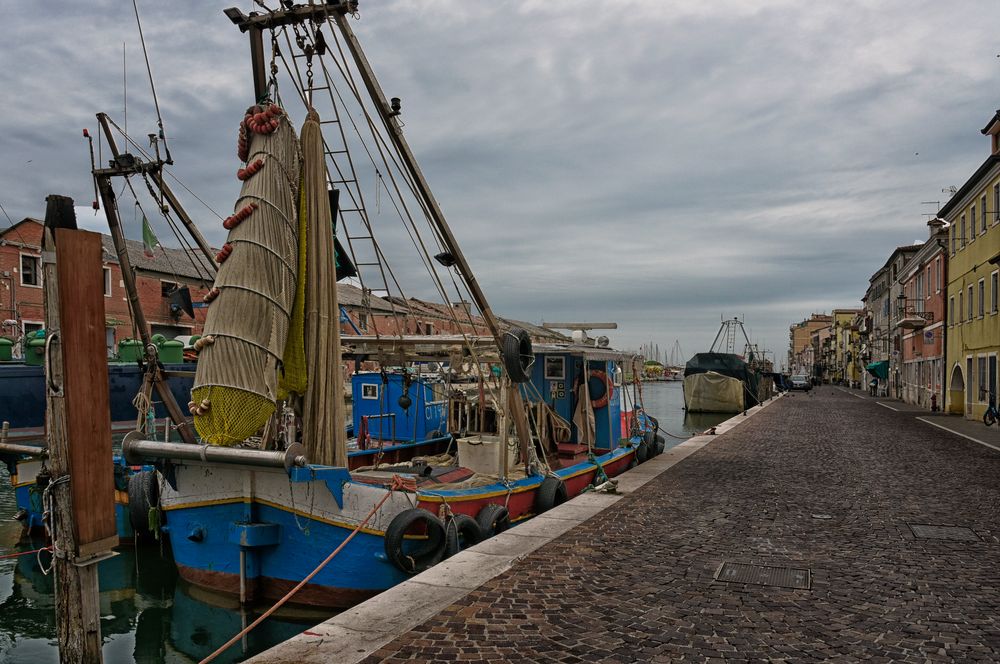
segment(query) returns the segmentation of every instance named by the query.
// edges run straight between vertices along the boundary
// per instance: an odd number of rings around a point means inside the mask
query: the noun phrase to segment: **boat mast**
[[[123,231],[118,217],[115,193],[111,184],[112,176],[127,176],[137,173],[136,167],[130,168],[122,164],[122,160],[105,114],[99,113],[97,117],[108,141],[109,147],[115,159],[111,168],[94,169],[93,175],[96,181],[117,255],[134,323],[142,342],[148,365],[149,377],[163,402],[184,443],[196,443],[194,434],[164,378],[162,371],[156,363],[156,358],[151,349],[151,340],[146,318],[140,301]]]

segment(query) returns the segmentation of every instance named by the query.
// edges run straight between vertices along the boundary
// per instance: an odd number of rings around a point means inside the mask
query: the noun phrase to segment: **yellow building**
[[[949,371],[946,409],[973,419],[981,418],[991,398],[997,392],[997,356],[1000,351],[1000,316],[998,312],[998,262],[1000,258],[1000,110],[981,132],[991,138],[992,153],[986,160],[939,212],[939,217],[949,222],[947,278],[947,312],[946,357]]]
[[[831,376],[832,380],[853,385],[860,381],[859,363],[856,359],[859,336],[855,320],[861,312],[857,309],[835,309],[832,311],[833,323],[833,368]]]

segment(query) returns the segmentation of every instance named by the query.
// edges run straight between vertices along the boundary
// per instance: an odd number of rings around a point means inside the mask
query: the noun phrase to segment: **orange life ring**
[[[592,399],[592,406],[595,410],[607,406],[610,398],[613,394],[613,383],[607,375],[605,371],[596,369],[589,370],[589,377],[595,377],[604,381],[606,388],[605,393],[598,399]]]

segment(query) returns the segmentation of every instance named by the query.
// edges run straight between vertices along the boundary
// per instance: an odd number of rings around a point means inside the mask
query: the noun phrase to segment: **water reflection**
[[[101,623],[105,661],[150,664],[197,662],[210,654],[260,613],[242,612],[235,599],[211,594],[189,586],[179,579],[169,552],[154,545],[120,549],[119,555],[99,563]],[[54,577],[42,570],[52,563],[49,553],[0,560],[0,661],[7,663],[42,664],[59,662],[55,639]],[[215,661],[220,662],[239,662],[280,642],[329,617],[328,613],[293,610],[267,621]],[[20,524],[5,522],[0,527],[0,555],[36,549],[44,545],[39,539],[19,541]],[[0,509],[9,517],[13,501],[8,499],[9,487],[0,491]]]

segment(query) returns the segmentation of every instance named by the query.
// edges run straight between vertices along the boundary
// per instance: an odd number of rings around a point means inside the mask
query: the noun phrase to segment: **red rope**
[[[51,547],[44,547],[37,549],[33,550],[14,553],[10,554],[0,555],[0,559],[7,559],[14,558],[26,555],[35,554],[40,552],[45,551],[51,552]]]

